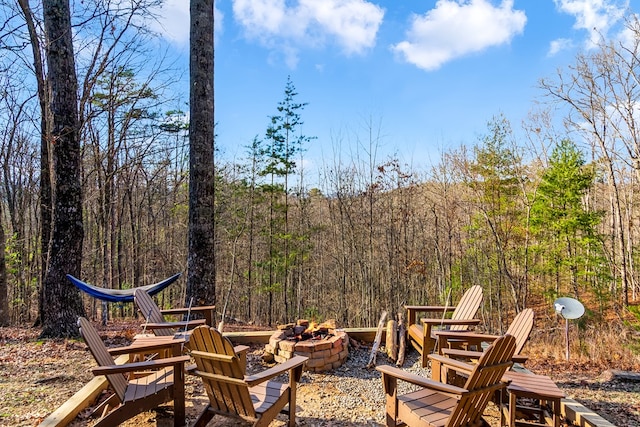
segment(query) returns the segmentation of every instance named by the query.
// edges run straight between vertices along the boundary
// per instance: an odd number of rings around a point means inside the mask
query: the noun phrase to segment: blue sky
[[[576,53],[592,48],[600,34],[616,38],[629,0],[247,0],[216,0],[215,99],[218,145],[226,157],[242,157],[254,136],[263,137],[271,115],[275,115],[289,74],[298,92],[297,101],[310,103],[302,113],[304,135],[317,137],[306,150],[305,161],[312,170],[340,155],[349,157],[357,153],[363,155],[371,130],[380,135],[378,159],[394,154],[402,161],[417,166],[438,162],[440,153],[463,144],[474,144],[487,130],[487,121],[503,113],[517,129],[542,93],[536,88],[539,78],[555,76],[557,70],[573,63]],[[186,63],[188,56],[188,0],[167,0],[163,10],[160,30]]]

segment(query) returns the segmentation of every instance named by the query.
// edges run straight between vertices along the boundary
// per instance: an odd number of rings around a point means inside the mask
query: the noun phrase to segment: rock
[[[616,369],[606,369],[601,375],[601,379],[604,381],[625,380],[626,381],[640,382],[640,373],[631,371],[624,371]]]

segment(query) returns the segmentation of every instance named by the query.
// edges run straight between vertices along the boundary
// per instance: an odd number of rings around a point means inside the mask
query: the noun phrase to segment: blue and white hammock
[[[103,301],[112,302],[133,302],[134,298],[133,296],[136,289],[143,289],[151,295],[155,295],[174,282],[180,277],[182,273],[178,273],[160,282],[154,284],[128,289],[108,289],[92,285],[80,280],[69,274],[65,276],[78,288],[91,296]]]

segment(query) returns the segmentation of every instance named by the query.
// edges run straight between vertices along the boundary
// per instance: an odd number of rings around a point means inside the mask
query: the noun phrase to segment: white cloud
[[[392,46],[393,51],[403,57],[406,61],[426,70],[436,70],[449,61],[473,53],[480,52],[490,47],[509,43],[514,36],[522,33],[527,20],[524,11],[513,10],[513,0],[505,0],[497,7],[487,0],[438,0],[434,8],[424,15],[413,15],[410,29],[406,33],[406,40]]]
[[[550,43],[550,47],[547,56],[554,56],[560,52],[573,48],[573,40],[565,38],[561,38],[554,40]]]
[[[189,44],[190,18],[189,1],[183,0],[165,0],[157,12],[159,16],[154,30],[160,33],[164,38],[177,45],[185,46]],[[224,15],[214,4],[214,35],[221,34],[223,29],[223,23]]]
[[[243,27],[246,37],[256,40],[265,46],[285,54],[289,66],[296,64],[298,52],[303,48],[321,48],[332,42],[340,46],[345,54],[361,54],[374,46],[377,32],[384,15],[384,10],[378,6],[365,0],[288,0],[263,0],[259,2],[252,0],[233,0],[233,10],[236,21]]]
[[[576,21],[573,27],[580,30],[585,30],[589,33],[589,37],[587,41],[587,48],[595,47],[602,37],[606,37],[611,27],[619,21],[623,16],[625,11],[628,8],[629,0],[554,0],[559,10],[575,17]]]
[[[343,1],[339,0],[300,0],[301,8],[305,8],[309,11],[310,15],[327,34],[334,36],[347,54],[359,53],[374,46],[376,34],[384,15],[384,11],[376,5],[360,0]]]

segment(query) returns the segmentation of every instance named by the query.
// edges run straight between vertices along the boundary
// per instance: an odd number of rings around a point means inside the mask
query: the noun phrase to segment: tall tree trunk
[[[214,54],[213,39],[214,27],[213,0],[190,0],[190,96],[189,155],[190,159],[189,210],[188,272],[186,297],[188,305],[192,297],[196,305],[215,304],[215,262],[214,191]]]
[[[51,88],[51,109],[53,116],[53,125],[51,134],[55,182],[54,191],[53,230],[49,266],[43,283],[42,316],[43,328],[42,337],[78,337],[77,318],[85,313],[79,291],[64,277],[67,273],[80,277],[83,233],[82,212],[82,198],[80,176],[80,155],[77,86],[69,4],[69,0],[45,0],[43,4],[45,31],[49,44],[47,59]]]
[[[40,122],[41,126],[40,141],[40,209],[41,231],[40,243],[41,254],[40,287],[38,317],[39,321],[43,307],[42,302],[43,297],[42,286],[48,266],[50,239],[51,239],[52,209],[53,204],[51,182],[50,146],[51,113],[49,103],[49,95],[40,42],[30,6],[29,0],[19,0],[18,2],[24,16],[28,31],[33,56],[34,72],[36,79],[38,96],[40,108]]]
[[[5,244],[6,244],[4,227],[1,220],[2,216],[2,206],[0,203],[0,326],[7,326],[10,322],[10,315],[8,303],[8,287],[6,271],[5,254]]]

